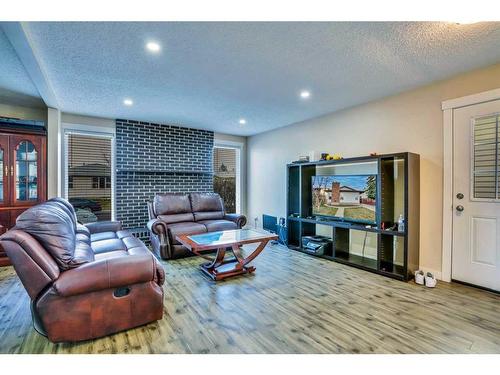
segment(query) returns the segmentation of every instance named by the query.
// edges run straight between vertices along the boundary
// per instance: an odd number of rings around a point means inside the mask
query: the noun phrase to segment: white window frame
[[[105,138],[110,139],[111,143],[111,220],[116,220],[116,196],[115,192],[116,188],[116,143],[114,128],[113,131],[103,132],[101,128],[95,126],[71,124],[63,124],[62,149],[62,168],[61,189],[64,198],[68,199],[69,194],[67,181],[68,161],[68,152],[67,135],[72,134],[101,138]]]
[[[244,144],[240,142],[230,141],[215,141],[213,148],[219,148],[232,149],[236,150],[236,196],[235,198],[236,206],[235,210],[237,214],[241,214],[243,209],[242,183],[243,160],[242,156]],[[216,155],[213,153],[213,157]],[[213,165],[213,159],[212,162]]]

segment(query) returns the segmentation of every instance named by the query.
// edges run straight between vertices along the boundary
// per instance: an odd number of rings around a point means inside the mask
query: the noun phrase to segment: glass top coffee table
[[[210,261],[201,265],[202,271],[214,280],[218,281],[230,277],[253,272],[255,271],[255,267],[247,265],[260,254],[270,240],[276,240],[278,236],[270,233],[254,229],[239,229],[192,235],[180,235],[176,237],[177,240],[195,254]],[[257,247],[251,254],[244,258],[240,248],[243,244],[260,243]],[[215,258],[212,258],[203,252],[218,249]],[[230,259],[225,259],[226,251],[231,251],[235,257]]]

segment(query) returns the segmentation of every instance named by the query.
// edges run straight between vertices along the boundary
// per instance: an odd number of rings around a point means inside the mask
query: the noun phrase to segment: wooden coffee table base
[[[226,248],[218,248],[215,258],[209,262],[202,264],[200,267],[203,272],[215,281],[219,281],[226,278],[240,275],[254,272],[257,269],[253,266],[246,265],[252,260],[264,249],[268,242],[269,241],[262,241],[259,245],[247,258],[243,258],[240,247],[238,245],[234,245],[228,249],[233,253],[235,259],[225,260]],[[207,259],[207,256],[194,251],[197,254]]]

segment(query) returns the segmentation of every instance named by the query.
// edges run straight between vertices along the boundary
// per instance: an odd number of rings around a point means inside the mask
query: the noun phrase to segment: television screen
[[[376,215],[377,175],[335,175],[333,176],[312,176],[312,212],[314,216],[321,216],[361,223],[376,224]]]

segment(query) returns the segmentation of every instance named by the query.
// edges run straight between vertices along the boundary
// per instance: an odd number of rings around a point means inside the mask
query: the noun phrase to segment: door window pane
[[[500,199],[499,188],[499,115],[493,115],[475,119],[473,125],[473,149],[472,178],[472,183],[473,197],[477,199]]]
[[[227,213],[236,213],[236,195],[237,187],[236,189],[237,173],[237,149],[233,148],[229,148],[215,147],[214,150],[213,169],[214,173],[214,183],[213,190],[221,196],[224,202],[225,208]]]
[[[38,196],[37,165],[37,152],[33,144],[28,141],[23,141],[16,147],[16,179],[15,183],[16,199],[21,201],[30,200],[37,200]]]
[[[70,202],[75,208],[78,220],[83,223],[86,223],[105,220],[111,220],[112,214],[111,158],[112,144],[112,139],[109,137],[103,137],[80,134],[74,134],[70,133],[66,134],[67,154],[67,172],[66,181],[67,195]],[[109,180],[109,184],[105,182]]]

